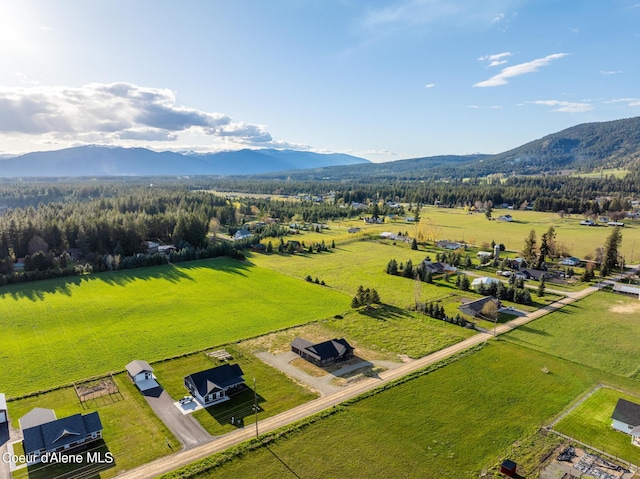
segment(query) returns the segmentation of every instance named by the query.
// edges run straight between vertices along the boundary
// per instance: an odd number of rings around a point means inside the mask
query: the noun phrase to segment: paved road
[[[395,369],[382,372],[377,378],[366,379],[335,393],[309,402],[275,416],[259,421],[259,430],[261,434],[274,430],[334,406],[389,382],[393,381],[486,341],[493,336],[488,333],[479,333],[459,343],[419,359],[402,365]],[[203,444],[157,460],[121,474],[118,478],[134,479],[153,478],[243,442],[255,436],[255,426],[251,425],[246,428],[237,430]],[[497,327],[496,334],[507,332],[599,290],[595,287],[589,287],[533,312]]]
[[[190,414],[184,415],[175,407],[174,402],[167,392],[160,387],[143,392],[144,396],[152,409],[179,441],[187,448],[210,442],[213,438]]]

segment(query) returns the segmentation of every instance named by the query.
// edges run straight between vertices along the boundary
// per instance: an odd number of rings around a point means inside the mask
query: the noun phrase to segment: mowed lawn
[[[131,359],[143,359],[150,362],[171,356],[266,333],[273,330],[333,316],[349,309],[350,297],[332,289],[308,283],[250,263],[221,258],[177,265],[170,265],[65,279],[50,280],[3,287],[0,291],[0,326],[3,332],[3,342],[0,348],[0,383],[7,396],[16,396],[65,384],[84,378],[122,369]]]
[[[211,472],[207,477],[251,477],[258,469],[262,478],[286,477],[289,469],[303,478],[308,470],[318,477],[343,477],[364,478],[387,477],[478,477],[482,470],[495,465],[515,441],[528,436],[568,406],[575,398],[601,381],[607,374],[562,359],[504,342],[492,342],[483,349],[431,373],[346,406],[343,410],[256,451],[251,452]],[[620,379],[638,389],[639,385]]]
[[[637,298],[600,291],[504,335],[503,338],[518,345],[530,347],[614,374],[624,376],[633,376],[640,367],[640,343],[637,339],[640,334],[640,303]]]
[[[555,425],[554,429],[576,439],[634,464],[640,463],[640,448],[632,444],[630,436],[611,427],[612,421],[611,417],[619,398],[640,404],[640,397],[632,395],[607,387],[603,387],[595,392]]]

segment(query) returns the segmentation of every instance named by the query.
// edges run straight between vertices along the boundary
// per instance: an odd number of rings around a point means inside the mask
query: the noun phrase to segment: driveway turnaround
[[[173,399],[169,395],[162,387],[157,387],[143,392],[145,398],[153,410],[166,426],[183,445],[185,449],[209,442],[213,437],[194,419],[189,415],[184,415],[175,407]]]

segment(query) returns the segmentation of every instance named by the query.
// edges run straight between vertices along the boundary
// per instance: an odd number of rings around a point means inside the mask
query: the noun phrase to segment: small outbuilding
[[[156,381],[153,372],[153,368],[146,361],[140,360],[134,360],[126,365],[127,374],[134,384],[142,391],[144,391],[158,387],[160,386]]]
[[[333,339],[320,343],[314,344],[309,341],[302,338],[295,338],[291,344],[291,350],[302,358],[317,365],[325,365],[336,362],[347,360],[353,357],[354,348],[343,338],[337,339]]]
[[[8,422],[8,412],[7,407],[6,398],[4,393],[0,393],[0,424],[2,424]]]
[[[640,404],[636,403],[620,398],[617,403],[611,418],[612,418],[612,427],[617,430],[625,433],[631,436],[631,443],[637,446],[640,446]]]
[[[195,398],[206,407],[211,406],[226,401],[230,399],[229,395],[231,392],[238,391],[244,386],[245,381],[243,377],[244,373],[238,364],[225,364],[220,366],[189,375],[184,378],[184,385]]]

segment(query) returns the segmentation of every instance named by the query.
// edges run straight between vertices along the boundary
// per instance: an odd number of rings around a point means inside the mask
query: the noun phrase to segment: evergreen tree
[[[416,239],[414,238],[411,245],[411,249],[414,250],[418,250],[418,244]]]
[[[543,297],[545,293],[545,281],[544,276],[541,276],[540,280],[539,281],[537,292],[537,296],[539,297]]]
[[[606,276],[614,270],[618,263],[618,250],[622,241],[622,236],[620,227],[616,226],[607,238],[604,247],[604,255],[601,267],[601,276]]]
[[[523,256],[528,264],[534,264],[536,257],[536,250],[535,252],[536,244],[536,234],[535,230],[531,229],[529,234],[525,240],[525,244],[523,250]]]

